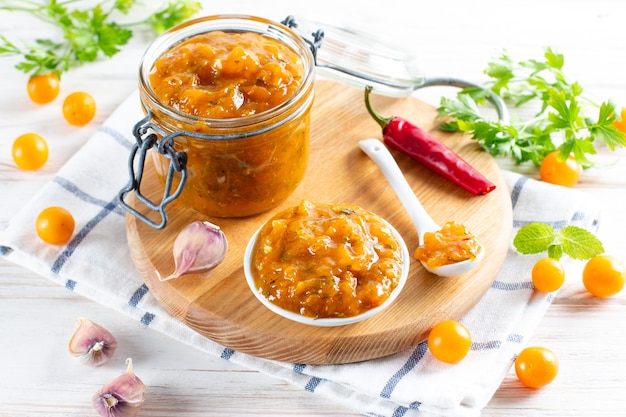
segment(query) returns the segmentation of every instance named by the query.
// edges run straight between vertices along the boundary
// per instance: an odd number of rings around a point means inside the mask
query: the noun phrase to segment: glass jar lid
[[[309,44],[314,55],[317,74],[360,88],[371,85],[377,93],[397,97],[409,96],[418,89],[435,86],[449,86],[463,89],[467,88],[484,89],[483,86],[462,79],[446,77],[428,77],[418,68],[416,56],[391,44],[382,42],[368,33],[327,23],[320,22],[300,17],[288,16],[281,23],[289,27]],[[504,102],[494,91],[488,91],[487,99],[493,104],[501,121],[506,122],[510,119]]]
[[[408,52],[384,43],[367,33],[348,28],[336,26],[329,23],[324,23],[300,17],[289,16],[281,22],[299,34],[312,48],[315,59],[317,73],[325,77],[358,87],[373,86],[378,93],[393,96],[407,96],[424,84],[425,78],[417,65],[417,58]]]

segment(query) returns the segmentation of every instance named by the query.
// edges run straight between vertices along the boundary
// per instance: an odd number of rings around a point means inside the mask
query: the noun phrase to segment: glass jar
[[[182,24],[163,34],[147,49],[140,64],[139,85],[141,103],[147,118],[142,122],[153,127],[162,143],[157,143],[151,151],[158,178],[166,188],[182,186],[177,200],[186,207],[214,217],[240,217],[252,215],[271,209],[288,197],[302,181],[308,163],[310,131],[310,112],[314,95],[314,60],[310,46],[288,27],[259,17],[236,15],[219,15],[199,18]],[[180,103],[165,102],[163,93],[156,94],[161,85],[153,81],[158,79],[166,88],[180,81],[180,77],[157,77],[159,71],[169,71],[168,64],[159,69],[155,65],[161,57],[171,53],[177,45],[213,32],[218,33],[258,34],[269,43],[250,53],[259,54],[266,50],[275,53],[277,43],[292,50],[298,58],[299,83],[285,100],[272,107],[257,112],[253,109],[245,115],[213,117],[215,106],[234,108],[242,102],[216,103],[204,95],[212,86],[203,86],[195,93],[186,95]],[[184,61],[189,63],[188,73],[205,72],[226,71],[226,59],[210,65],[198,65],[198,58]],[[181,172],[171,167],[173,154],[184,155]],[[258,85],[263,75],[245,73],[244,77],[257,77]],[[242,91],[235,91],[234,101],[242,97]],[[193,106],[187,106],[189,100],[198,100]],[[241,60],[232,60],[231,64],[239,64]],[[169,153],[162,150],[169,147]]]

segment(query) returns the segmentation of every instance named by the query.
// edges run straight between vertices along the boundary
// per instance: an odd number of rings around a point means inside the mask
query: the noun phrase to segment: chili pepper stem
[[[374,110],[371,104],[370,98],[370,94],[373,89],[373,87],[369,85],[365,87],[365,104],[367,109],[369,113],[373,118],[381,127],[383,129],[389,124],[393,117],[387,118],[384,117]]]

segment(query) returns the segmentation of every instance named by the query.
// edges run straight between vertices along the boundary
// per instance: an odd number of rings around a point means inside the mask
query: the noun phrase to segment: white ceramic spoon
[[[428,232],[435,232],[441,230],[440,226],[434,222],[421,203],[406,180],[403,174],[392,155],[383,143],[377,139],[370,138],[359,141],[359,146],[377,165],[386,178],[407,211],[417,231],[420,246],[424,244],[424,235]],[[448,277],[462,274],[469,271],[477,265],[484,256],[484,248],[481,244],[481,250],[473,260],[467,260],[455,263],[432,268],[422,262],[423,266],[432,273],[442,276]]]

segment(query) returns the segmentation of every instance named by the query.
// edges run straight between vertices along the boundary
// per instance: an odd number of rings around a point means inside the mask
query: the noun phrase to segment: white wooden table
[[[89,301],[0,258],[0,416],[94,416],[89,400],[98,387],[119,373],[115,366],[96,372],[69,366],[67,345],[76,317],[88,315],[91,319],[116,330],[116,334],[132,357],[144,352],[140,376],[150,386],[141,416],[277,416],[356,415],[352,412],[265,375],[205,355],[149,329],[117,313]],[[481,83],[486,62],[505,48],[516,58],[540,57],[545,46],[551,46],[566,56],[566,71],[596,97],[626,106],[626,33],[624,23],[626,4],[621,0],[446,1],[426,5],[408,1],[331,1],[301,2],[244,0],[233,3],[204,1],[204,14],[231,12],[259,15],[278,20],[293,13],[366,28],[416,51],[422,59],[421,68],[429,75],[448,75]],[[561,371],[555,383],[540,391],[523,389],[511,371],[484,412],[484,416],[623,416],[626,411],[626,290],[613,299],[602,301],[589,298],[582,290],[560,293],[537,330],[531,343],[548,345],[560,355]],[[60,100],[43,108],[30,103],[25,92],[26,76],[14,69],[15,59],[0,57],[0,224],[5,223],[64,163],[83,144],[116,107],[135,87],[138,62],[149,39],[138,35],[116,58],[74,70],[63,77],[63,92],[81,89],[91,92],[99,103],[96,120],[85,128],[69,128],[60,116]],[[606,161],[618,160],[614,166],[586,172],[577,187],[603,203],[604,213],[599,234],[608,252],[626,260],[626,223],[623,204],[626,188],[626,151],[607,155]],[[51,159],[40,172],[20,172],[13,165],[9,151],[14,138],[27,131],[37,131],[48,139]],[[12,39],[30,40],[51,35],[53,31],[22,14],[0,12],[0,34]],[[443,90],[420,91],[415,96],[436,106]]]

